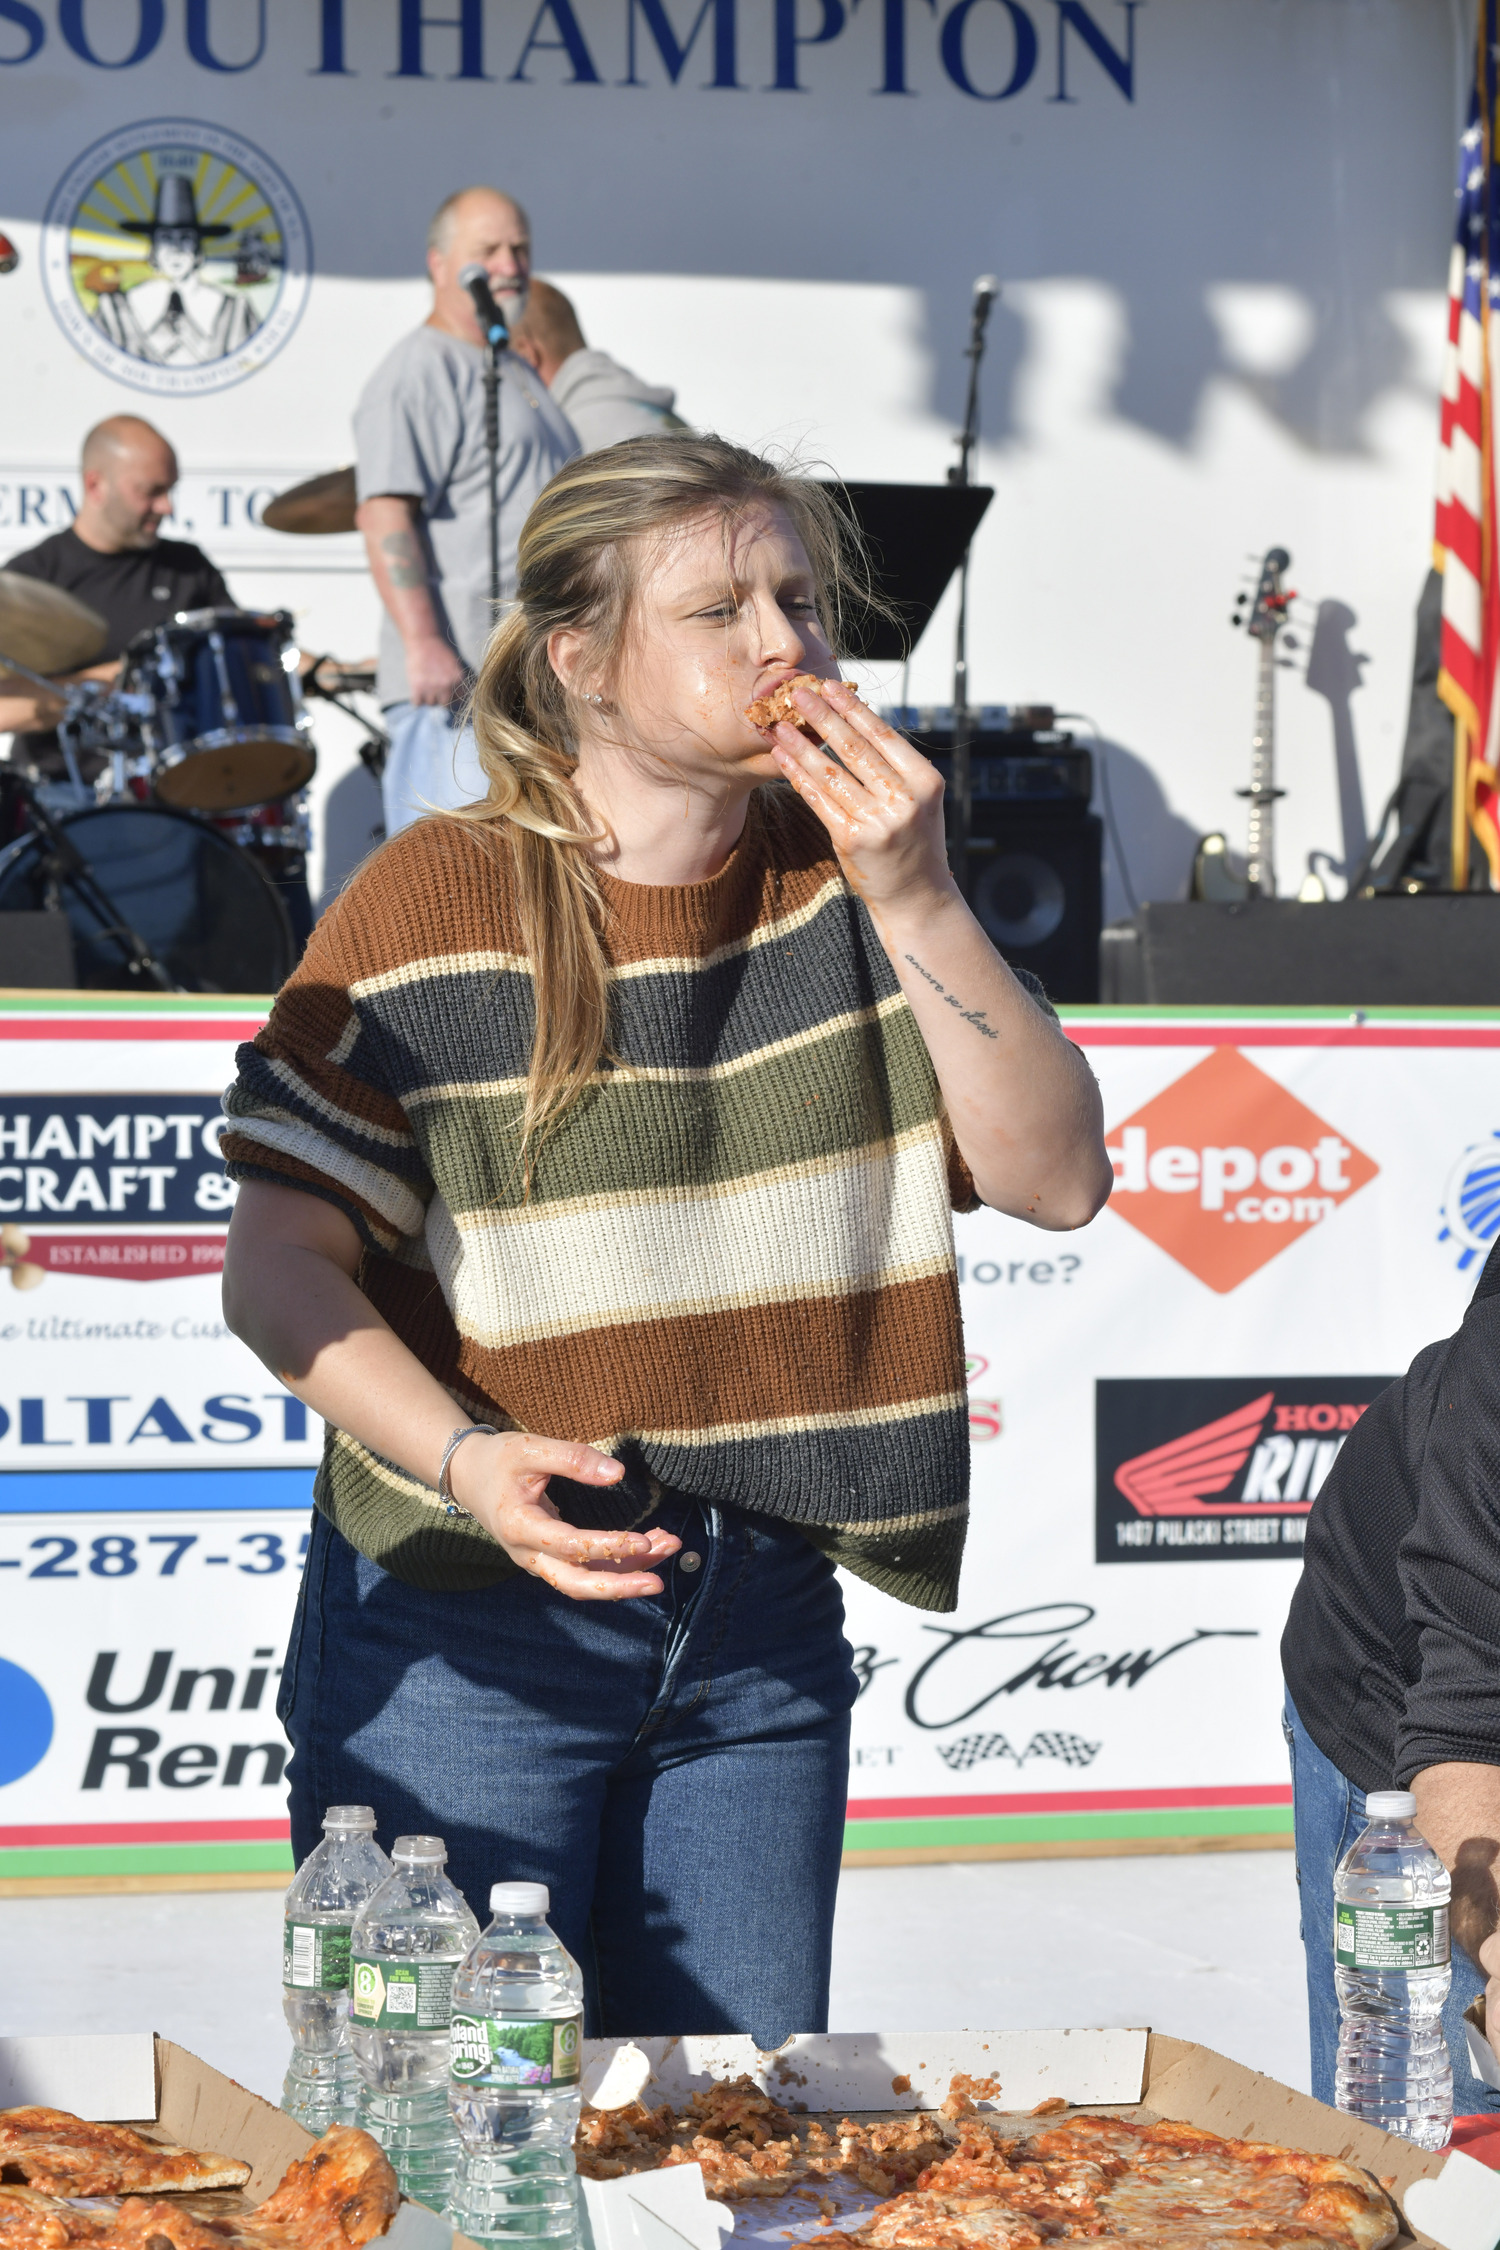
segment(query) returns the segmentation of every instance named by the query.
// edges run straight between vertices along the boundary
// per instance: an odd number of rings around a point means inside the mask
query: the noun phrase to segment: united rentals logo
[[[1096,1559],[1105,1562],[1292,1557],[1301,1554],[1309,1511],[1347,1438],[1386,1382],[1386,1377],[1241,1378],[1104,1380],[1096,1385]]]
[[[1110,1208],[1218,1294],[1228,1294],[1309,1230],[1322,1223],[1379,1172],[1375,1163],[1237,1049],[1220,1047],[1124,1122],[1108,1147],[1117,1177]]]

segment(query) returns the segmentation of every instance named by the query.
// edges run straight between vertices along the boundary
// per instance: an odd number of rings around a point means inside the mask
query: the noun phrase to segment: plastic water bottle
[[[294,2043],[281,2106],[315,2133],[352,2120],[359,2078],[347,2034],[350,1936],[357,1911],[390,1872],[390,1862],[374,1841],[375,1815],[367,1806],[334,1806],[324,1815],[323,1840],[303,1863],[286,1895],[283,1954],[283,2009]]]
[[[1452,2067],[1439,2018],[1451,1984],[1449,1933],[1450,1878],[1438,1856],[1414,1826],[1415,1798],[1405,1791],[1382,1791],[1366,1796],[1367,1824],[1334,1873],[1335,1979],[1341,2014],[1335,2097],[1338,2108],[1431,2151],[1446,2147],[1451,2135],[1453,2103]]]
[[[352,1931],[350,1979],[350,2040],[361,2080],[356,2119],[385,2149],[406,2194],[440,2212],[447,2202],[457,2160],[458,2138],[446,2098],[452,1975],[478,1935],[478,1925],[459,1891],[443,1873],[447,1853],[441,1838],[408,1835],[394,1841],[391,1873],[365,1902]]]
[[[575,2235],[577,2190],[573,2146],[579,2119],[583,1985],[580,1970],[545,1920],[550,1902],[547,1886],[532,1881],[495,1884],[489,1902],[493,1918],[466,1956],[454,1979],[448,2098],[463,2143],[449,2215],[456,2228],[478,2242],[565,2244]]]

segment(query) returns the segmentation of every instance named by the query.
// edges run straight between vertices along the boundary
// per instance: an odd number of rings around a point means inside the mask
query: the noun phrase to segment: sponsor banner
[[[17,997],[0,1003],[0,1763],[0,1882],[169,1874],[271,1876],[289,1865],[284,1773],[289,1747],[274,1714],[277,1686],[307,1539],[321,1428],[226,1329],[218,1299],[225,1233],[234,1195],[218,1156],[219,1092],[233,1074],[235,1046],[264,1019],[255,1003],[72,996],[64,1003]]]
[[[1371,1400],[1423,1345],[1456,1327],[1500,1222],[1499,1017],[1094,1011],[1067,1018],[1100,1080],[1118,1184],[1113,1204],[1085,1231],[1054,1237],[988,1211],[957,1222],[973,1439],[974,1521],[957,1612],[935,1618],[847,1581],[848,1631],[858,1670],[847,1842],[855,1858],[1279,1841],[1291,1828],[1277,1649],[1310,1505]],[[125,1874],[225,1874],[270,1880],[289,1864],[277,1688],[305,1547],[319,1427],[223,1328],[216,1270],[230,1203],[212,1150],[216,1097],[260,1011],[248,1002],[80,996],[0,1001],[0,1196],[22,1204],[2,1219],[0,1290],[0,1883]]]
[[[1193,1842],[1290,1840],[1290,1785],[1280,1727],[1279,1642],[1313,1499],[1370,1402],[1424,1345],[1456,1328],[1500,1221],[1500,1116],[1493,1081],[1500,1017],[1096,1009],[1065,1016],[1100,1081],[1117,1184],[1110,1207],[1085,1231],[1055,1237],[987,1211],[956,1222],[970,1379],[974,1517],[956,1614],[925,1618],[851,1583],[845,1601],[864,1686],[855,1709],[848,1845],[855,1856],[1164,1848]]]

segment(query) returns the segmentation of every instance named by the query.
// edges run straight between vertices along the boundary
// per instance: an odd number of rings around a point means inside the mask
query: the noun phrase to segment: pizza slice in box
[[[251,2165],[239,2159],[150,2140],[127,2126],[84,2121],[66,2112],[36,2105],[0,2111],[0,2183],[24,2184],[49,2195],[81,2197],[143,2192],[183,2192],[242,2187],[251,2175]]]

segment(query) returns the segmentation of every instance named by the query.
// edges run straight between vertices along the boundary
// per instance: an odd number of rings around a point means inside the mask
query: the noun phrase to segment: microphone
[[[470,294],[481,328],[490,344],[507,345],[509,340],[508,324],[492,293],[486,268],[479,261],[464,265],[458,276],[460,285]]]
[[[974,283],[972,301],[973,333],[976,339],[983,334],[992,305],[1000,293],[1000,284],[994,275],[986,275],[978,278]]]

